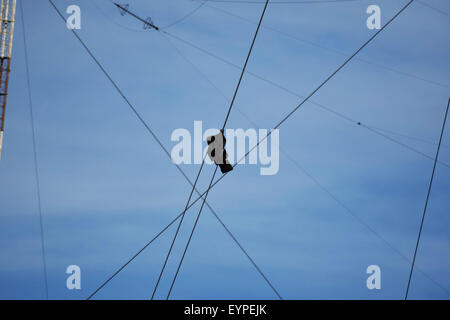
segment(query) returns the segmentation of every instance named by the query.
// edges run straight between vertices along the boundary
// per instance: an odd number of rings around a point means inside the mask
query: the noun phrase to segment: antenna
[[[0,157],[1,157],[3,137],[5,124],[5,117],[6,107],[10,69],[14,24],[16,5],[16,0],[1,0],[0,17],[0,68],[0,103],[1,109],[0,132]]]
[[[126,12],[129,8],[129,4],[122,4],[119,6],[118,7],[121,15],[123,16],[127,13]]]
[[[146,30],[153,28],[150,26],[155,24],[153,22],[151,18],[152,17],[146,17],[148,18],[144,21],[146,21],[143,26],[143,29]]]

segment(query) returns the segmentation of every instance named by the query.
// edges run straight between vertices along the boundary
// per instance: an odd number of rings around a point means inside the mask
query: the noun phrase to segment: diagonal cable
[[[352,57],[346,60],[343,65],[340,66],[338,70],[342,69],[344,65],[348,63],[351,59],[353,57],[358,53],[368,44],[383,30],[399,15],[408,7],[415,1],[411,0],[395,15],[376,33],[358,49],[356,53],[352,55]],[[225,177],[229,173],[226,173],[221,176],[213,183],[202,193],[191,203],[189,205],[187,209],[188,210],[200,200],[205,194]],[[263,141],[268,138],[272,131],[262,139],[250,150],[235,164],[234,163],[233,168],[249,154]],[[158,237],[161,233],[153,239],[132,258],[131,260],[135,258],[141,252],[153,241]],[[182,211],[170,224],[171,224],[182,215],[186,211]],[[293,111],[288,116],[283,119],[278,125],[278,126],[282,124],[288,117],[292,115]],[[295,112],[306,100],[306,99],[293,110]],[[164,230],[168,228],[170,226],[166,226]],[[323,82],[320,86],[324,86]],[[334,72],[335,75],[338,72]],[[329,78],[325,81],[327,81],[331,78]],[[317,90],[314,91],[317,92]]]
[[[33,108],[31,88],[30,72],[28,54],[25,25],[25,19],[22,0],[20,0],[19,4],[21,15],[23,37],[24,53],[26,69],[27,88],[28,96],[28,101],[30,116],[31,127],[32,135],[33,157],[35,174],[36,184],[37,200],[38,204],[39,220],[40,229],[41,249],[43,268],[44,281],[45,291],[45,296],[47,301],[49,299],[48,280],[47,267],[45,246],[44,235],[44,231],[42,209],[41,198],[40,181],[38,161],[36,139],[36,132],[35,128]]]
[[[450,98],[449,98],[444,118],[440,136],[433,167],[428,189],[424,208],[420,225],[419,233],[418,233],[413,259],[411,266],[407,287],[405,296],[405,300],[407,300],[408,296],[415,263],[417,253],[420,241],[420,239],[423,228],[424,221],[428,205],[430,195],[434,178],[437,162],[439,156],[440,148],[444,132],[448,113],[450,104]]]

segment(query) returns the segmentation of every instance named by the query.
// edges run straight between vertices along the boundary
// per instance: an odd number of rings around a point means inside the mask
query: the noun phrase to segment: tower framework
[[[0,156],[1,158],[3,138],[5,126],[5,118],[7,99],[9,75],[10,71],[12,47],[14,27],[16,4],[16,0],[1,0],[0,17],[0,94],[0,112],[1,117],[0,124]]]

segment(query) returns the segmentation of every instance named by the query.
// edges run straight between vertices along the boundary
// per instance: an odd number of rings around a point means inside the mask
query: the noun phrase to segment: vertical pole
[[[11,62],[12,48],[15,16],[16,4],[16,0],[1,0],[0,19],[0,37],[1,41],[0,56],[0,105],[1,109],[0,128],[0,157],[1,159],[3,137],[4,133],[5,125],[6,107],[8,88],[9,77]]]

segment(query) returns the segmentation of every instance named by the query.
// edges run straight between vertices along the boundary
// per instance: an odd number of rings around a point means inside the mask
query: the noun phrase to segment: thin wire
[[[48,281],[47,270],[46,255],[44,237],[44,232],[42,211],[41,198],[39,171],[37,152],[36,138],[34,120],[32,97],[31,88],[30,72],[28,54],[25,25],[24,21],[25,17],[23,7],[22,0],[20,0],[19,3],[21,14],[23,37],[24,52],[26,72],[28,99],[32,135],[33,155],[35,173],[37,197],[39,217],[40,232],[41,244],[41,249],[43,266],[43,270],[45,287],[45,292],[46,300],[50,299],[49,298]]]
[[[229,107],[222,127],[222,133],[225,128],[227,123],[238,92],[244,75],[255,43],[267,8],[269,1],[270,0],[266,0],[264,7],[261,14],[259,22],[254,35],[243,67],[237,84]],[[174,285],[176,281],[179,271],[184,260],[185,255],[187,251],[201,214],[206,200],[209,193],[209,190],[205,196],[197,216],[189,238],[178,266],[166,299],[168,300],[172,291]],[[217,164],[209,184],[209,187],[211,187],[215,177],[218,168]],[[274,290],[280,299],[282,299],[276,290]]]
[[[156,239],[170,227],[185,211],[184,211],[175,218],[141,249],[135,254],[105,281],[87,298],[88,300],[95,296],[99,291],[117,275]],[[266,281],[273,289],[273,286],[254,261],[225,224],[208,202],[206,202],[206,205],[226,231],[251,262]],[[91,52],[84,44],[81,38],[77,37],[89,54],[107,77],[111,81],[115,88],[130,107],[130,102],[126,98],[122,92],[115,83],[109,76],[105,70]],[[139,115],[138,119],[143,123],[145,127],[160,146],[168,157],[171,159],[170,153],[167,150],[156,135]],[[193,186],[193,183],[179,165],[175,164],[176,167],[190,185]],[[50,2],[63,20],[65,20],[57,8]],[[197,199],[193,204],[188,207],[186,211],[199,200]],[[200,195],[199,189],[195,189],[195,192]],[[204,197],[200,196],[199,199]],[[136,110],[133,107],[132,110]]]
[[[425,217],[427,209],[435,172],[437,163],[437,160],[439,156],[440,148],[444,132],[449,108],[450,104],[450,98],[449,98],[444,118],[440,136],[438,145],[435,158],[434,164],[428,189],[427,193],[426,200],[423,212],[418,235],[415,248],[414,255],[409,276],[408,283],[405,296],[405,300],[407,300],[414,267],[415,262],[419,244],[422,231]]]

